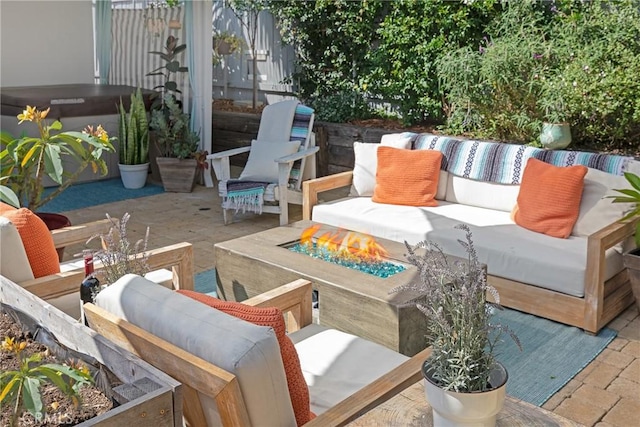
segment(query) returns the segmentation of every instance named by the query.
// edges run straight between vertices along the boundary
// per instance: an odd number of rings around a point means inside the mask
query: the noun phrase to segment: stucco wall
[[[56,0],[27,1],[21,0],[1,0],[0,5],[0,85],[4,87],[46,85],[80,83],[94,83],[92,4],[91,0],[60,1]]]

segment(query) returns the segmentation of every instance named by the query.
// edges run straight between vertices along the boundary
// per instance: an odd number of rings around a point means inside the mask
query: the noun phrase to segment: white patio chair
[[[312,131],[314,119],[314,110],[294,100],[287,100],[270,105],[263,109],[257,138],[252,141],[251,146],[242,147],[208,155],[218,182],[218,190],[222,200],[223,215],[225,225],[232,221],[235,212],[248,210],[257,213],[272,213],[280,215],[280,225],[288,224],[288,203],[302,205],[302,181],[316,177],[315,164],[315,155],[319,148],[315,146],[315,137]],[[229,157],[248,152],[250,157],[238,179],[232,179]]]

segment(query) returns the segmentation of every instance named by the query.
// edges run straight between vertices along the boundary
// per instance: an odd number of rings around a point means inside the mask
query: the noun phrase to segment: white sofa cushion
[[[14,224],[7,218],[0,216],[0,274],[14,282],[18,283],[27,280],[35,279],[19,233]]]
[[[377,166],[377,150],[379,146],[389,146],[401,149],[411,149],[411,143],[410,139],[390,137],[392,138],[383,138],[388,135],[384,135],[380,143],[365,143],[357,141],[353,143],[354,159],[353,179],[351,188],[350,195],[355,196],[372,196],[374,191]],[[402,135],[400,134],[394,134],[389,136]]]
[[[364,196],[368,197],[373,195],[376,182],[377,160],[377,148],[380,146],[389,146],[402,149],[411,149],[411,141],[414,134],[409,132],[404,133],[388,134],[382,136],[380,144],[370,143],[354,142],[353,146],[355,162],[354,164],[352,184],[349,195],[352,196]],[[448,173],[441,170],[438,183],[438,189],[435,198],[444,201],[446,189]]]
[[[464,236],[453,227],[464,222],[470,226],[480,261],[486,263],[489,274],[580,297],[584,296],[587,239],[582,237],[571,237],[567,239],[559,239],[530,231],[514,224],[508,212],[441,201],[438,207],[416,207],[376,204],[368,198],[346,198],[318,205],[313,208],[312,220],[337,227],[345,228],[400,242],[408,241],[411,245],[427,239],[437,242],[446,253],[466,257],[463,247],[456,241]],[[612,248],[607,253],[607,268],[605,280],[611,277],[623,269],[620,254]]]
[[[491,182],[480,181],[449,174],[446,191],[446,201],[473,206],[499,210],[506,212],[510,212],[516,203],[520,187],[520,185],[514,185]]]
[[[10,220],[4,217],[0,216],[0,274],[16,283],[20,283],[34,279],[33,273],[18,231]],[[75,319],[79,319],[80,315],[80,302],[79,292],[48,299],[47,302]],[[82,262],[79,268],[83,268]]]
[[[312,412],[319,415],[336,404],[397,366],[406,361],[408,357],[380,345],[343,332],[313,324],[289,335],[294,343],[299,356],[304,377],[309,387],[311,408]]]
[[[218,311],[190,298],[166,289],[139,276],[126,275],[99,293],[95,304],[110,312],[173,344],[234,374],[238,379],[252,425],[296,425],[290,399],[284,369],[276,336],[272,328],[255,325]],[[201,395],[201,402],[209,425],[220,425],[220,420],[214,400]]]
[[[622,194],[612,190],[617,189],[632,188],[624,176],[613,175],[596,169],[589,168],[584,180],[584,185],[580,207],[580,211],[579,216],[572,230],[572,235],[577,236],[588,236],[596,232],[604,227],[617,221],[633,208],[633,205],[629,203],[612,203],[612,199],[605,197],[610,196],[617,196]]]

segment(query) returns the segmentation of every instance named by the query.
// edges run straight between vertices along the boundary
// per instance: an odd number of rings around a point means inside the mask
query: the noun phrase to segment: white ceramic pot
[[[130,189],[138,189],[144,187],[145,185],[148,173],[149,163],[144,163],[146,164],[130,165],[119,164],[120,175],[123,184],[125,188]]]
[[[428,361],[423,366],[423,373],[425,380],[425,389],[426,397],[433,410],[433,425],[441,427],[493,427],[496,423],[496,417],[503,406],[506,393],[507,372],[503,365],[497,362],[490,375],[490,384],[494,385],[490,390],[483,392],[461,393],[444,390],[436,385],[428,372]]]

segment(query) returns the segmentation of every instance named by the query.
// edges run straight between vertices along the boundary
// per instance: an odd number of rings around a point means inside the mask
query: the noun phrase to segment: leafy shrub
[[[467,46],[446,54],[437,60],[441,86],[448,99],[448,112],[447,131],[456,133],[471,132],[484,137],[529,142],[539,134],[543,117],[541,100],[544,93],[556,93],[545,88],[547,74],[555,61],[551,43],[547,39],[544,15],[529,2],[512,2],[496,22],[495,37],[486,38],[475,48]]]
[[[558,79],[564,82],[561,91],[571,118],[573,137],[583,143],[602,150],[616,148],[637,148],[637,140],[640,135],[640,81],[639,77],[640,63],[640,11],[637,3],[631,0],[612,3],[601,1],[590,3],[583,13],[575,12],[562,16],[563,20],[554,29],[554,38],[562,42],[561,49],[565,52],[564,61],[557,70]]]
[[[398,106],[403,121],[407,124],[423,122],[429,118],[436,119],[443,118],[442,94],[438,85],[436,60],[450,50],[469,45],[477,45],[485,33],[485,27],[501,9],[500,2],[493,0],[454,2],[444,0],[418,1],[399,0],[389,4],[389,9],[378,30],[379,39],[377,48],[370,54],[371,70],[365,80],[373,93]]]
[[[369,104],[362,94],[355,91],[341,91],[337,93],[325,95],[317,98],[311,102],[311,106],[316,110],[317,114],[318,120],[332,122],[348,122],[353,120],[370,118],[373,114]]]
[[[567,2],[562,9],[554,3],[512,2],[495,23],[496,32],[476,49],[467,46],[446,54],[438,60],[439,78],[448,101],[446,131],[456,133],[469,132],[483,137],[528,142],[538,139],[542,121],[570,122],[574,141],[597,149],[629,148],[640,133],[640,80],[636,77],[640,64],[640,12],[632,1],[611,3],[598,1],[586,3]]]

